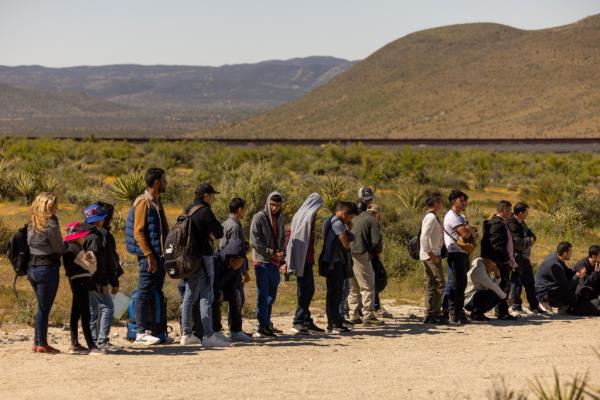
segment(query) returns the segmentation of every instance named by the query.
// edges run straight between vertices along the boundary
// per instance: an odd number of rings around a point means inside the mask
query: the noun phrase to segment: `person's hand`
[[[286,273],[287,266],[285,265],[287,264],[282,264],[279,269],[280,273]]]
[[[147,258],[148,268],[148,272],[150,273],[154,273],[157,269],[157,263],[154,257],[149,257]]]
[[[112,287],[111,292],[112,295],[116,295],[119,291],[119,287],[118,286],[116,287]]]
[[[210,233],[209,236],[212,241],[216,240],[215,235],[212,233]]]
[[[109,286],[100,286],[99,290],[100,294],[107,294],[109,292],[108,287]]]
[[[250,275],[248,273],[244,273],[242,277],[242,281],[243,283],[247,283],[250,282]]]
[[[536,238],[534,236],[531,241],[531,246],[534,246],[536,242]]]
[[[281,261],[283,259],[284,253],[281,251],[276,251],[273,256],[276,261]]]
[[[439,263],[440,259],[440,257],[433,255],[432,256],[431,254],[429,262],[430,261],[435,264]]]
[[[594,268],[596,272],[600,272],[600,262],[598,262],[595,264],[595,268]]]
[[[351,230],[353,225],[352,222],[353,221],[350,221],[345,224],[348,230]]]
[[[585,268],[581,268],[580,270],[576,272],[577,277],[581,279],[585,277],[586,276],[586,272],[587,272]]]

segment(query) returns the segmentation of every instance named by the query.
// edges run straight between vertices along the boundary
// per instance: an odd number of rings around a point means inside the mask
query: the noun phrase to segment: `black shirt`
[[[212,240],[210,237],[211,232],[216,240],[223,237],[223,229],[220,223],[215,216],[210,206],[203,201],[198,201],[186,208],[186,212],[194,206],[200,204],[204,205],[192,215],[191,219],[192,225],[191,230],[192,254],[196,256],[213,256],[213,251]]]

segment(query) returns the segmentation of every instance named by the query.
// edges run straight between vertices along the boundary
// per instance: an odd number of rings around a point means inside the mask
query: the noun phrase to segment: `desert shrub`
[[[412,211],[418,211],[424,209],[425,205],[425,191],[420,187],[410,185],[412,186],[405,186],[400,188],[395,194],[400,206],[405,209]]]
[[[36,195],[37,191],[37,186],[35,178],[31,173],[24,172],[20,172],[12,176],[12,186],[15,194],[26,203],[29,204],[32,202]]]
[[[115,180],[114,184],[109,187],[109,190],[113,197],[118,201],[124,201],[133,202],[137,196],[143,193],[146,187],[143,175],[139,173],[130,173],[120,176]]]
[[[43,176],[39,179],[38,186],[40,192],[56,192],[59,188],[60,184],[58,180],[53,176],[49,175],[45,175],[47,176]]]
[[[323,199],[324,204],[324,208],[334,213],[337,202],[341,200],[343,196],[346,192],[348,188],[345,180],[339,177],[328,177],[327,181],[322,190],[321,191],[321,195]]]

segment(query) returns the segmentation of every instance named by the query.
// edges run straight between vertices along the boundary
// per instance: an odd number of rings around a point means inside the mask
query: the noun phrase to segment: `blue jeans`
[[[442,308],[444,311],[448,311],[449,307],[449,296],[451,287],[453,284],[453,274],[452,269],[448,268],[447,275],[447,279],[445,287],[444,287],[442,304]]]
[[[348,315],[349,315],[350,310],[348,302],[348,299],[350,291],[350,285],[351,279],[343,278],[342,287],[342,296],[340,300],[341,300],[339,304],[339,312],[343,319]]]
[[[95,342],[100,345],[108,341],[112,321],[114,312],[114,305],[110,293],[101,294],[100,292],[93,290],[89,292],[90,310],[90,325],[92,337]]]
[[[280,280],[279,267],[278,265],[270,263],[262,263],[255,266],[256,283],[257,297],[256,314],[260,329],[262,329],[270,327],[271,319],[272,307],[276,299],[277,291]]]
[[[137,292],[138,294],[135,306],[135,317],[138,333],[143,333],[147,330],[151,330],[151,325],[149,317],[150,306],[150,302],[154,300],[154,291],[162,291],[165,275],[164,260],[161,259],[157,260],[157,270],[152,273],[148,272],[148,264],[145,257],[138,257],[138,264],[140,268],[139,275],[139,280]]]
[[[200,299],[199,305],[204,337],[210,336],[214,333],[212,321],[212,306],[214,299],[214,256],[203,256],[203,266],[200,271],[196,274],[187,278],[185,285],[185,291],[182,304],[182,322],[183,334],[188,335],[192,335],[193,329],[192,308],[194,303]]]
[[[48,323],[49,316],[59,285],[59,266],[30,266],[28,269],[28,278],[34,290],[38,304],[38,308],[35,319],[35,327],[34,344],[40,346],[44,346],[48,345],[47,341]]]

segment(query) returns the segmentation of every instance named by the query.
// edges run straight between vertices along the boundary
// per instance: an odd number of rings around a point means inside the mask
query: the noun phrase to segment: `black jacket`
[[[106,286],[110,283],[109,280],[108,264],[109,254],[107,250],[107,246],[106,235],[101,232],[106,230],[95,226],[85,238],[85,242],[83,247],[85,251],[92,251],[96,257],[97,263],[97,269],[92,277],[93,285],[97,287],[102,286]]]
[[[508,240],[508,233],[506,225],[501,218],[495,215],[486,224],[484,221],[484,231],[481,244],[481,256],[484,258],[488,258],[500,265],[509,263],[510,259],[507,248]]]
[[[108,278],[109,282],[112,287],[119,287],[119,278],[123,273],[122,266],[121,268],[120,258],[117,252],[116,243],[114,236],[110,230],[104,230],[106,233],[107,258],[107,268]]]
[[[65,268],[65,275],[70,279],[75,276],[79,276],[86,277],[86,279],[91,279],[91,276],[88,271],[81,266],[75,262],[76,257],[83,248],[74,242],[69,242],[66,250],[62,257],[63,257],[63,264]]]
[[[578,284],[578,280],[574,272],[567,267],[558,257],[558,256],[554,253],[546,257],[538,267],[535,274],[535,289],[537,297],[540,298],[544,295],[550,292],[560,290],[566,295],[570,295],[574,296]]]
[[[191,218],[192,225],[191,229],[192,255],[197,256],[209,256],[213,255],[212,239],[210,237],[211,232],[214,235],[215,239],[219,239],[223,237],[223,229],[220,223],[215,216],[210,206],[203,201],[197,201],[186,208],[185,213],[194,206],[201,204],[204,206],[195,212]]]
[[[525,222],[520,222],[513,216],[507,221],[507,225],[512,237],[515,253],[516,256],[524,256],[528,257],[532,244],[536,237],[532,230],[527,226]]]

